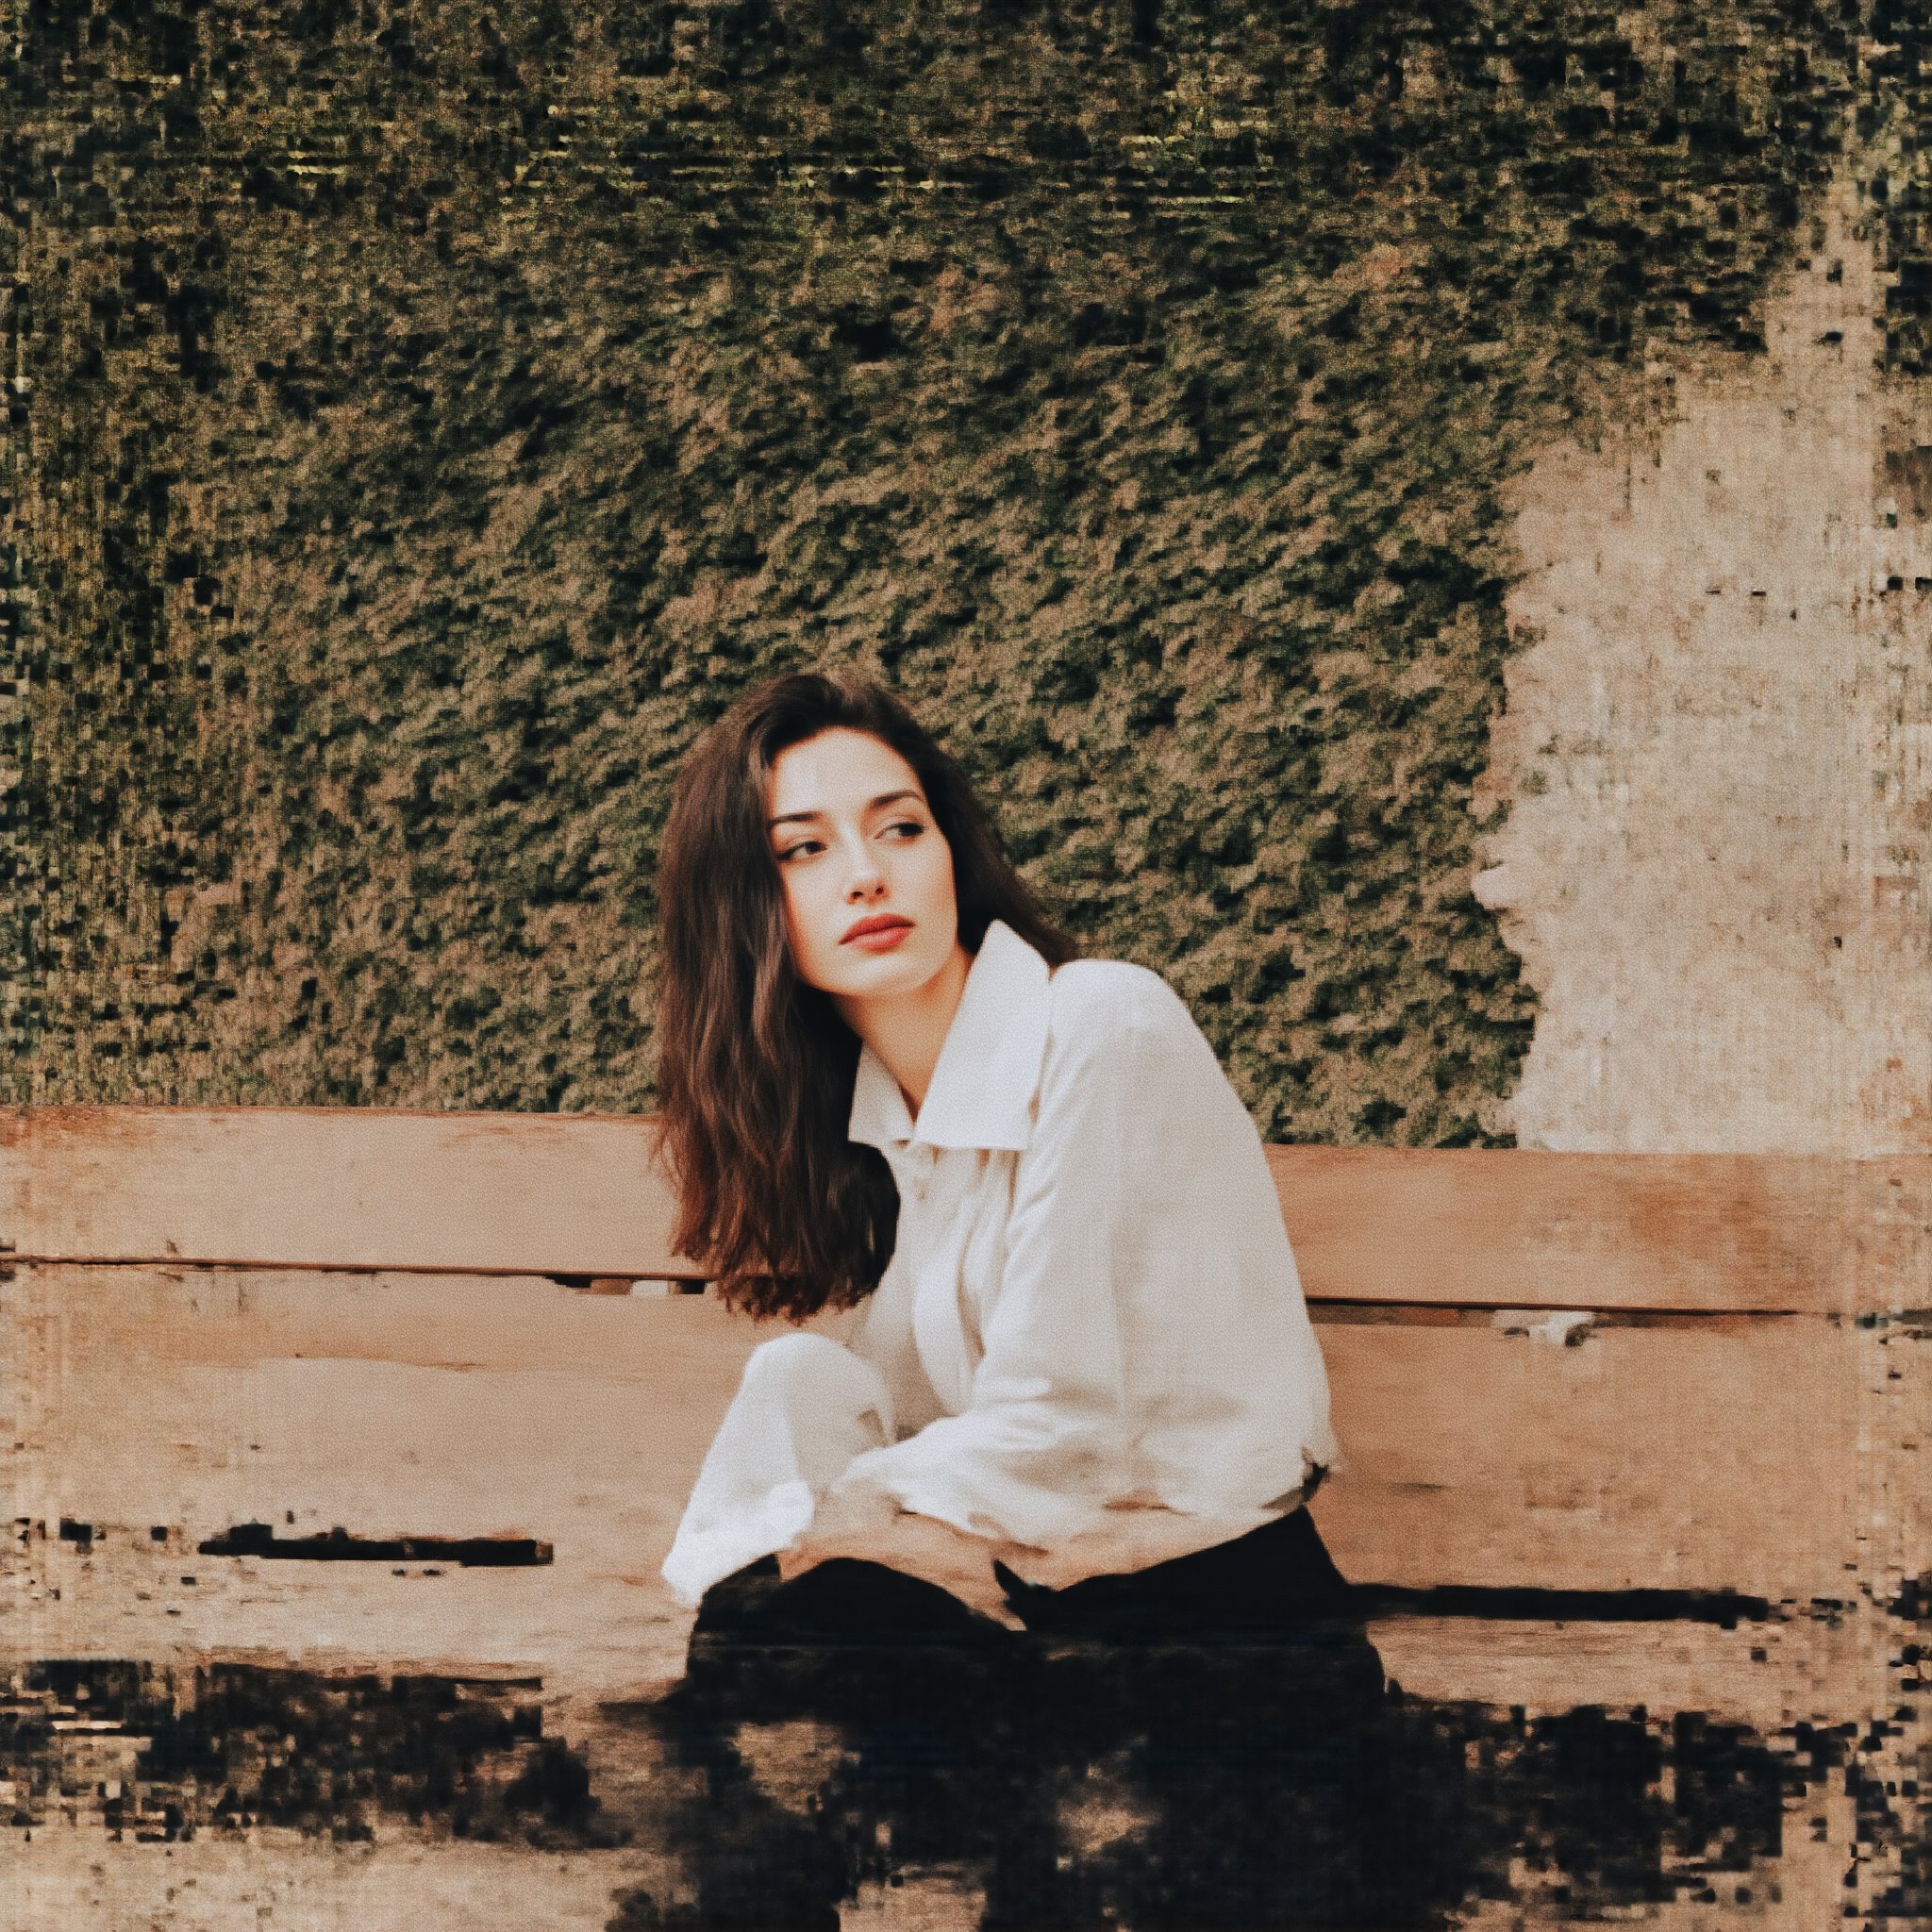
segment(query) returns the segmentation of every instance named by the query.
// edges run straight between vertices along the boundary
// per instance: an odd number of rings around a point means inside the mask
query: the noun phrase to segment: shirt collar
[[[1001,920],[991,920],[968,974],[915,1126],[897,1082],[868,1044],[860,1047],[847,1138],[879,1147],[914,1141],[939,1148],[1025,1149],[1046,1046],[1050,967],[1041,953]]]

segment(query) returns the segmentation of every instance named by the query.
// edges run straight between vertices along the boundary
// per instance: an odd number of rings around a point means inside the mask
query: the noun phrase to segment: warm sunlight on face
[[[766,798],[771,840],[784,889],[789,943],[795,967],[804,981],[839,998],[865,1001],[917,992],[946,966],[957,947],[958,924],[952,858],[912,768],[881,740],[841,726],[784,749],[775,758]]]

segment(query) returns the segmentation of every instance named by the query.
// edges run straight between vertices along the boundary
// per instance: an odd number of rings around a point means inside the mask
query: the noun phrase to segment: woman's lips
[[[900,924],[855,935],[844,942],[867,951],[876,953],[891,950],[908,937],[912,929],[909,924]]]

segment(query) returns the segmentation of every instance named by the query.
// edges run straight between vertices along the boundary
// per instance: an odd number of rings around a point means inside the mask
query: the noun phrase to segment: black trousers
[[[1352,1590],[1336,1567],[1306,1508],[1299,1508],[1240,1538],[1133,1573],[1099,1574],[1060,1590],[1028,1584],[996,1562],[994,1568],[1014,1611],[1031,1634],[1137,1642],[1267,1640],[1352,1616]],[[938,1587],[880,1564],[848,1557],[829,1560],[790,1581],[781,1581],[775,1557],[765,1557],[718,1583],[704,1598],[693,1631],[694,1648],[735,1643],[891,1643],[941,1641],[985,1642],[1009,1639],[1010,1633]]]
[[[898,1863],[957,1865],[982,1875],[987,1930],[1130,1923],[1150,1932],[1278,1927],[1284,1932],[1424,1932],[1465,1890],[1459,1863],[1442,1884],[1437,1757],[1409,1727],[1343,1581],[1303,1509],[1246,1536],[1131,1574],[1100,1575],[1058,1591],[1007,1583],[1023,1631],[979,1614],[940,1588],[872,1561],[834,1558],[786,1583],[769,1557],[716,1584],[701,1605],[685,1674],[652,1709],[667,1762],[680,1766],[691,1798],[665,1840],[682,1855],[695,1915],[671,1915],[643,1894],[614,1926],[658,1932],[832,1932],[860,1876],[875,1880]],[[1065,1828],[1067,1796],[1094,1777],[1132,1824],[1079,1850]],[[1415,1839],[1427,1857],[1391,1856]]]

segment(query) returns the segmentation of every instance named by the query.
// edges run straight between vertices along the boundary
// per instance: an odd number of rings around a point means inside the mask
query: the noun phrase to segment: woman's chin
[[[947,960],[942,954],[937,960],[924,956],[927,949],[905,943],[891,951],[862,956],[841,962],[837,986],[830,990],[845,996],[871,999],[916,994],[934,981],[943,970]]]

